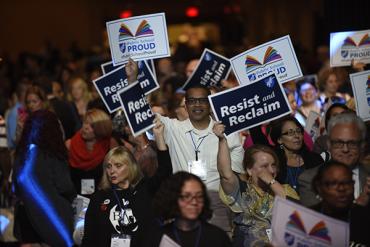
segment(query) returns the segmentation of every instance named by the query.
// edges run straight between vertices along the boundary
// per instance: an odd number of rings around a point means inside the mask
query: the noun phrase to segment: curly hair
[[[205,185],[199,177],[187,172],[181,171],[174,174],[162,183],[153,200],[153,208],[155,213],[161,220],[166,221],[179,217],[181,215],[179,206],[178,201],[185,183],[185,182],[193,180],[198,182],[201,186],[203,192],[204,198],[204,205],[201,213],[198,218],[202,221],[206,221],[211,218],[212,214],[212,210],[210,208],[210,202]]]
[[[24,156],[26,152],[29,145],[34,144],[38,146],[42,151],[48,154],[61,160],[68,160],[68,153],[66,147],[64,143],[64,136],[61,124],[58,119],[56,115],[52,112],[47,110],[39,110],[30,114],[27,119],[25,123],[19,143],[16,150],[16,155],[20,157]]]

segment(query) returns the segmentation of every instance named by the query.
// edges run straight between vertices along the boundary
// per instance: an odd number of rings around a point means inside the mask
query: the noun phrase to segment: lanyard
[[[201,233],[202,229],[201,228],[201,224],[200,224],[197,232],[197,236],[196,238],[194,247],[198,247],[199,246],[200,236],[201,238]],[[182,243],[179,236],[178,231],[174,223],[173,225],[173,231],[176,239],[178,243],[182,246]]]
[[[198,146],[196,146],[193,136],[192,131],[189,131],[193,145],[194,146],[195,156],[196,161],[198,161],[198,153],[200,152],[199,149],[200,146],[204,140],[209,134],[206,135],[202,137],[201,137],[197,139],[201,141],[199,142]]]

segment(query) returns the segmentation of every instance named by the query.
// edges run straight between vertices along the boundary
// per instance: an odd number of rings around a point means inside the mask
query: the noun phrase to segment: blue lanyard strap
[[[202,229],[202,227],[200,223],[197,233],[197,235],[194,247],[198,247],[199,245]],[[179,236],[178,231],[175,225],[175,222],[173,225],[173,231],[176,239],[178,243],[182,246],[183,246]]]
[[[204,140],[209,134],[206,135],[197,139],[201,140],[200,141],[198,145],[199,146],[196,146],[193,136],[192,131],[189,131],[191,138],[194,148],[196,161],[198,161],[198,153],[200,152],[199,149],[200,146]]]

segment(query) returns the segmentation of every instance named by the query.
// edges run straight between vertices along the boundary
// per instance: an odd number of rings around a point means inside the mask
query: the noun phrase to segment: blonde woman
[[[155,222],[153,222],[153,215],[150,208],[152,199],[161,182],[172,173],[172,167],[166,145],[164,141],[163,133],[164,125],[156,118],[153,131],[155,135],[158,149],[158,160],[159,166],[154,176],[150,177],[144,177],[133,155],[127,148],[120,146],[112,149],[105,157],[104,162],[104,172],[99,189],[92,197],[86,213],[84,234],[82,246],[113,246],[116,244],[126,242],[127,246],[142,246],[145,229]]]
[[[81,119],[82,120],[87,110],[88,103],[90,102],[91,98],[91,94],[88,88],[88,86],[86,82],[83,78],[79,77],[74,77],[70,79],[69,84],[69,93],[67,97],[69,101],[73,103],[77,112]]]

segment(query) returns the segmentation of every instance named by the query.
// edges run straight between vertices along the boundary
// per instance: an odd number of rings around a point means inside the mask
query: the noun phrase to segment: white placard
[[[144,60],[171,56],[170,53],[168,38],[165,16],[164,12],[155,14],[139,16],[111,21],[106,23],[112,59],[114,66],[127,62],[130,57],[135,60]]]
[[[302,76],[302,72],[289,36],[288,35],[266,43],[246,51],[234,57],[230,60],[235,74],[240,84],[249,84],[259,80],[267,75],[274,73],[281,83],[296,79]]]
[[[353,91],[354,95],[354,99],[356,104],[356,112],[359,117],[364,121],[366,121],[370,120],[370,70],[361,72],[358,73],[350,74],[350,78]]]
[[[320,134],[321,119],[321,115],[318,113],[314,111],[310,111],[308,117],[306,121],[305,130],[311,137],[314,142]]]
[[[370,63],[370,30],[365,30],[361,31],[338,32],[330,34],[330,67],[347,66],[351,65],[351,61],[354,60],[355,62]]]
[[[292,202],[276,196],[274,202],[272,224],[272,246],[287,246],[296,247],[300,246],[311,247],[317,246],[324,247],[342,247],[349,246],[349,224],[343,221],[337,220],[314,211]]]

